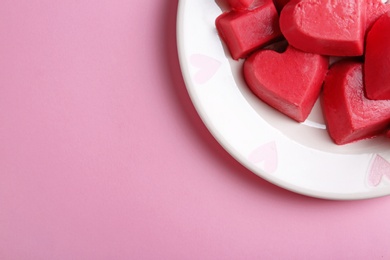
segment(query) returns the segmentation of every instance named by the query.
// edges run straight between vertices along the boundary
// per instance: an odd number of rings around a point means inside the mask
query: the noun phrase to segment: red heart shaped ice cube
[[[280,16],[280,27],[282,32],[289,44],[303,51],[333,56],[359,56],[363,54],[364,45],[365,23],[365,1],[359,0],[291,0],[282,10]]]
[[[284,53],[280,53],[270,50],[265,50],[259,51],[251,56],[245,61],[243,70],[245,79],[249,87],[255,95],[268,104],[281,112],[299,122],[305,121],[311,110],[320,92],[323,80],[325,76],[328,66],[328,58],[317,54],[306,53],[289,46]]]
[[[390,29],[390,12],[389,12],[382,15],[373,25],[367,35],[365,61],[364,70],[365,76],[364,78],[366,94],[368,98],[377,100],[380,99],[390,99],[390,80],[389,76],[390,60],[390,36],[388,32]]]
[[[336,144],[345,144],[359,140],[376,136],[385,132],[390,122],[390,100],[371,100],[366,98],[364,94],[363,82],[362,63],[350,61],[342,61],[333,65],[329,70],[325,79],[322,98],[322,107],[329,134]]]
[[[381,1],[383,0],[367,0],[366,15],[366,30],[369,30],[377,19],[383,14],[389,11],[390,11],[390,4],[386,4]]]
[[[262,2],[263,4],[250,11],[233,11],[222,13],[215,21],[216,28],[221,38],[227,46],[233,59],[237,60],[241,58],[246,58],[251,52],[272,42],[279,38],[281,34],[279,27],[279,16],[272,0]]]

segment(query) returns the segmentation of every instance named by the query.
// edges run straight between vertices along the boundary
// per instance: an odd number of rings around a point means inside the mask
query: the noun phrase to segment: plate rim
[[[206,113],[200,104],[200,102],[194,92],[194,84],[191,79],[188,62],[187,63],[184,48],[184,32],[183,34],[184,28],[183,18],[185,14],[184,10],[187,2],[194,0],[179,0],[176,17],[176,34],[177,52],[181,71],[186,88],[190,98],[195,108],[203,123],[216,141],[222,146],[224,150],[228,152],[232,157],[247,169],[257,176],[281,188],[295,193],[314,198],[329,200],[340,200],[344,201],[373,199],[383,197],[390,195],[390,192],[388,188],[377,188],[371,192],[348,193],[330,192],[319,191],[314,189],[308,189],[291,183],[275,177],[272,175],[262,170],[260,172],[257,170],[243,158],[242,158],[240,154],[235,152],[233,148],[228,142],[224,140],[223,136],[219,134],[217,129],[213,125]]]

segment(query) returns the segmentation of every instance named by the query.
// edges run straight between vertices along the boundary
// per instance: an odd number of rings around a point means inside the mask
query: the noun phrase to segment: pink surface
[[[199,119],[186,92],[177,60],[175,37],[175,19],[178,0],[135,1],[115,0],[108,1],[4,0],[0,2],[0,241],[0,259],[284,259],[390,259],[390,197],[362,201],[346,202],[325,201],[306,197],[283,190],[257,177],[231,158],[216,142]]]

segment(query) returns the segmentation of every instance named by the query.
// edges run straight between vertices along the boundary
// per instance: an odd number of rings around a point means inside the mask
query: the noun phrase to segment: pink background
[[[341,202],[312,199],[283,190],[257,177],[238,163],[219,146],[202,123],[191,103],[182,80],[176,52],[175,31],[177,0],[136,1],[132,0],[68,0],[1,0],[0,5],[0,259],[299,259],[390,259],[390,197],[361,201]]]

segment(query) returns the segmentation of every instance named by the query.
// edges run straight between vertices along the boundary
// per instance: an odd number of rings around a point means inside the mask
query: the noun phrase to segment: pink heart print
[[[379,185],[382,181],[384,178],[388,178],[390,181],[390,163],[382,157],[380,155],[376,155],[373,160],[369,171],[368,180],[368,184],[375,187]]]
[[[270,173],[274,173],[277,169],[278,165],[278,157],[276,144],[273,140],[272,142],[266,143],[259,146],[259,147],[252,151],[248,158],[250,162],[257,164],[259,163],[263,163],[263,168],[266,172]]]
[[[190,56],[190,64],[194,67],[198,69],[194,76],[194,79],[195,83],[199,84],[203,84],[210,80],[216,73],[220,67],[221,66],[221,62],[211,57],[201,54],[194,54]]]

